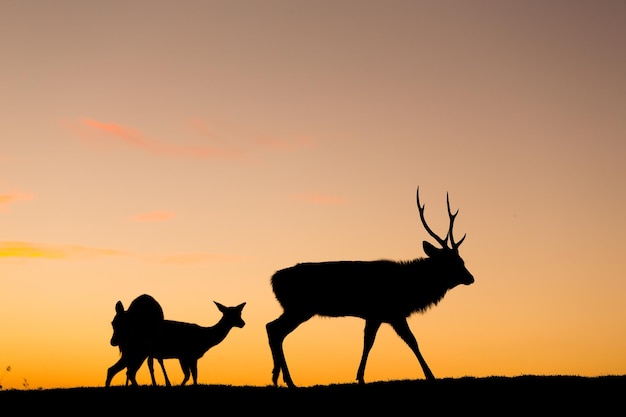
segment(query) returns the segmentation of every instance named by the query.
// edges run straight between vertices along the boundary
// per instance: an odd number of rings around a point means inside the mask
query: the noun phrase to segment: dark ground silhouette
[[[623,395],[626,391],[626,376],[608,376],[592,378],[571,376],[522,376],[518,377],[499,377],[380,382],[365,384],[343,384],[292,389],[283,387],[257,387],[210,385],[163,387],[142,386],[138,387],[108,387],[35,390],[16,390],[0,391],[0,403],[3,413],[33,415],[37,413],[66,416],[115,413],[125,415],[134,413],[162,415],[194,415],[200,412],[208,414],[218,412],[233,415],[307,415],[333,416],[372,415],[450,415],[454,413],[479,413],[483,415],[558,415],[574,414],[609,415],[624,409]]]

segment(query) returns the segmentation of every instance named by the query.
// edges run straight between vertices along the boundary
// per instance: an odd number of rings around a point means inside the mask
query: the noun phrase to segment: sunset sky
[[[160,302],[167,318],[210,326],[221,317],[213,301],[232,306],[245,302],[245,328],[234,330],[199,361],[199,384],[270,385],[272,364],[264,325],[283,312],[270,289],[270,276],[277,270],[305,261],[408,259],[423,257],[422,240],[434,242],[421,225],[415,199],[417,185],[429,225],[442,236],[447,231],[446,191],[453,210],[459,209],[454,233],[468,236],[459,250],[476,283],[452,289],[438,306],[408,320],[435,377],[542,375],[561,374],[591,376],[626,373],[626,1],[464,1],[278,1],[0,1],[0,384],[4,389],[103,386],[107,368],[119,359],[119,351],[109,343],[116,301],[128,306],[139,294],[148,293]],[[363,321],[355,318],[327,319],[314,318],[286,338],[284,353],[297,386],[354,382],[362,348]],[[382,326],[370,356],[364,379],[368,382],[425,377],[415,357],[387,324]],[[177,360],[165,361],[173,384],[183,378]],[[150,381],[145,365],[137,376],[142,385]],[[124,384],[123,373],[112,384]]]

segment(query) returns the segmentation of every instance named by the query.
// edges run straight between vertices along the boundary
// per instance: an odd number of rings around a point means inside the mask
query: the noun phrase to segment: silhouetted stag
[[[223,315],[221,319],[212,327],[203,327],[196,324],[167,320],[163,322],[162,331],[152,349],[148,359],[148,365],[152,376],[154,374],[153,365],[154,357],[158,360],[162,368],[167,386],[171,385],[163,364],[163,359],[178,358],[185,377],[180,385],[185,385],[191,374],[193,378],[193,384],[197,385],[197,362],[209,349],[223,341],[233,327],[241,328],[246,324],[241,317],[242,310],[246,303],[241,304],[235,307],[226,307],[219,303],[214,302]]]
[[[437,304],[449,290],[460,284],[470,285],[475,280],[466,268],[458,250],[465,237],[455,243],[453,235],[454,220],[458,212],[452,214],[448,195],[447,204],[450,223],[447,236],[443,240],[431,230],[424,217],[424,207],[420,203],[418,186],[417,193],[417,204],[422,224],[430,236],[440,244],[440,249],[425,241],[422,248],[428,257],[401,262],[387,260],[369,261],[347,261],[312,263],[302,263],[276,272],[271,279],[273,290],[284,311],[281,316],[266,325],[274,365],[272,379],[275,386],[278,382],[279,373],[283,371],[283,380],[290,387],[295,387],[289,372],[283,350],[283,339],[301,324],[316,315],[334,317],[353,316],[365,319],[363,352],[356,378],[359,383],[364,383],[364,375],[367,358],[381,323],[388,323],[412,350],[420,364],[427,379],[435,378],[420,352],[417,342],[408,325],[407,319],[411,314],[425,312],[428,308]]]
[[[125,311],[121,300],[117,302],[115,308],[116,314],[112,322],[113,334],[110,342],[112,346],[118,346],[122,357],[112,366],[108,369],[106,383],[106,387],[110,386],[112,378],[123,369],[127,369],[126,386],[129,382],[133,385],[137,385],[135,377],[137,371],[152,349],[156,339],[162,330],[164,319],[163,311],[159,303],[151,295],[143,294],[131,302],[129,308]],[[153,385],[157,385],[153,373],[151,373]],[[165,369],[162,364],[162,369],[165,375]]]

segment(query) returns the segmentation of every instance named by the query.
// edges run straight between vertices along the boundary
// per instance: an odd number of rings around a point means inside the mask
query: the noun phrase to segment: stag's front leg
[[[405,342],[411,349],[417,358],[422,368],[424,373],[427,380],[434,380],[435,378],[422,355],[419,350],[418,344],[416,340],[407,323],[406,319],[403,319],[390,323],[396,332]]]
[[[362,356],[358,370],[356,378],[359,384],[364,384],[364,375],[367,359],[370,351],[372,347],[378,330],[382,322],[378,321],[366,320],[364,332],[364,344]]]

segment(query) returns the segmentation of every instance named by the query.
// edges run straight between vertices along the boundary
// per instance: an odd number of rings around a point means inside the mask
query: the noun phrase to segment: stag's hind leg
[[[272,354],[274,367],[272,373],[272,382],[277,387],[279,375],[282,369],[283,375],[283,379],[288,387],[295,387],[290,375],[286,362],[283,349],[283,344],[284,338],[302,323],[310,319],[313,315],[295,315],[284,312],[282,315],[272,322],[267,323],[266,328],[270,347]]]
[[[395,322],[390,323],[393,328],[396,332],[405,342],[411,349],[417,358],[422,368],[424,373],[427,380],[434,380],[435,378],[422,355],[419,350],[418,344],[408,325],[406,319],[402,319]]]

